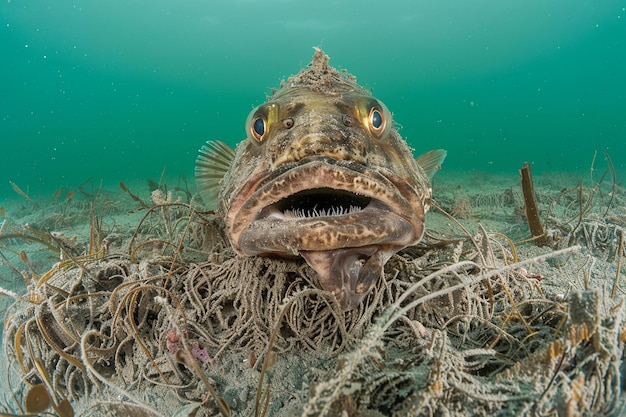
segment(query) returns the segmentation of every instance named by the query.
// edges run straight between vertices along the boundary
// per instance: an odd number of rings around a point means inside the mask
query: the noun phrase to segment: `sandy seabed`
[[[626,335],[624,298],[626,285],[623,269],[626,191],[611,175],[585,179],[566,174],[535,175],[535,195],[547,241],[540,247],[530,237],[519,178],[478,173],[458,175],[441,173],[434,182],[435,206],[428,215],[424,241],[395,255],[385,267],[385,275],[358,308],[344,313],[332,295],[317,289],[315,272],[300,260],[236,257],[229,247],[219,218],[195,205],[184,183],[162,185],[137,183],[111,191],[88,184],[53,197],[29,200],[17,196],[0,204],[5,211],[0,232],[1,271],[5,317],[3,336],[4,385],[0,406],[2,413],[95,416],[263,416],[620,416],[626,414],[622,392]]]

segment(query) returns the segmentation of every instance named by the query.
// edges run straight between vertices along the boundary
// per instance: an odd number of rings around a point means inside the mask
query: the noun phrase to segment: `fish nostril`
[[[291,118],[287,118],[283,120],[283,126],[287,129],[288,129],[292,128],[294,124],[294,120]]]
[[[345,113],[342,117],[342,121],[345,126],[349,127],[353,125],[353,121],[354,122],[352,117],[346,114]]]

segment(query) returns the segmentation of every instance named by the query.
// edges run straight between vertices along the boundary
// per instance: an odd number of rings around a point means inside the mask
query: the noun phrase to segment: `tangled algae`
[[[477,236],[448,239],[430,233],[425,241],[394,256],[385,267],[385,275],[358,308],[344,312],[331,294],[315,287],[315,272],[300,260],[234,256],[226,241],[220,220],[210,213],[199,213],[191,205],[153,197],[156,204],[148,210],[131,237],[115,249],[106,246],[95,255],[61,262],[28,288],[29,296],[19,297],[6,314],[3,343],[8,362],[7,379],[11,394],[5,399],[13,412],[32,412],[29,398],[37,397],[38,410],[62,416],[208,416],[213,415],[328,416],[532,416],[620,415],[620,372],[626,335],[621,302],[604,299],[600,290],[574,290],[560,297],[544,295],[540,285],[541,276],[527,272],[529,266],[557,256],[579,257],[576,246],[519,261],[516,247],[502,235],[481,231]]]

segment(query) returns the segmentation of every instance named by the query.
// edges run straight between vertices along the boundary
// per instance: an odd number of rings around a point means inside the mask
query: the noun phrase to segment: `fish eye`
[[[371,121],[372,125],[375,129],[379,129],[382,125],[383,121],[382,116],[378,110],[374,110],[372,113],[371,117]]]
[[[251,128],[251,132],[254,138],[260,142],[261,141],[262,141],[266,132],[266,125],[267,123],[263,116],[257,116],[257,117],[253,119],[252,125]]]
[[[369,122],[373,132],[379,134],[383,132],[385,127],[385,120],[382,110],[377,107],[373,107],[370,111],[369,118]]]

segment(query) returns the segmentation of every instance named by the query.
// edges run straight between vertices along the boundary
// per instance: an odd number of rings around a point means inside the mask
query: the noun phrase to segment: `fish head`
[[[251,111],[246,124],[247,138],[237,146],[228,170],[221,181],[218,199],[220,212],[224,217],[227,234],[236,253],[243,256],[303,257],[317,273],[320,288],[333,292],[343,307],[348,310],[358,305],[383,273],[383,266],[394,253],[419,241],[424,234],[424,217],[432,199],[432,190],[428,176],[413,157],[412,152],[393,126],[392,115],[383,103],[357,84],[353,78],[328,66],[328,57],[318,49],[309,68],[292,77],[264,103]]]

